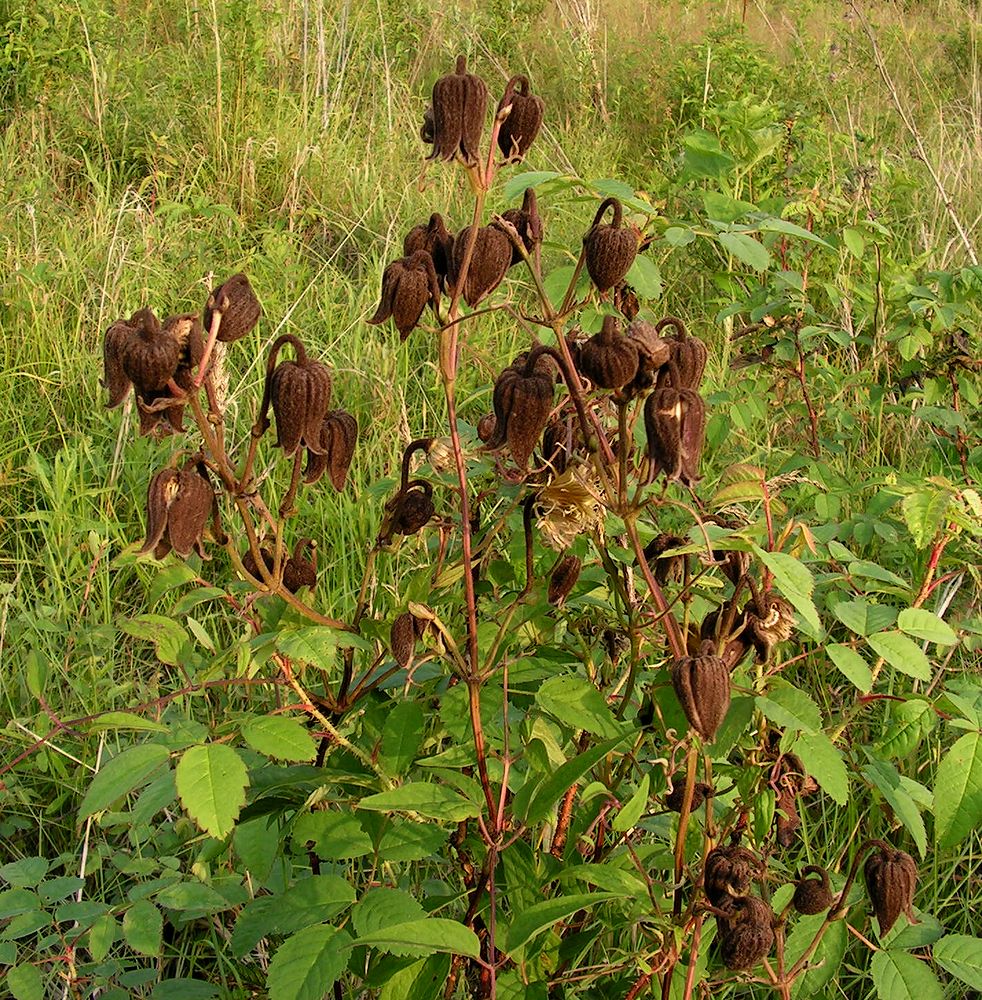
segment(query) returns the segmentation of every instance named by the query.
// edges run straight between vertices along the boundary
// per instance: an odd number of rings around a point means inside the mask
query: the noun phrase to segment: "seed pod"
[[[773,921],[775,916],[769,905],[754,895],[726,900],[720,907],[727,915],[719,919],[720,955],[725,966],[732,971],[743,971],[751,969],[766,957],[774,943]]]
[[[203,323],[205,329],[210,330],[214,310],[219,310],[222,315],[217,340],[228,343],[239,340],[251,331],[257,324],[262,309],[246,275],[239,273],[228,279],[210,294],[204,310]]]
[[[242,556],[242,561],[243,569],[250,575],[259,580],[264,579],[250,548]],[[267,572],[272,573],[275,565],[275,558],[273,552],[267,548],[261,548],[260,553]]]
[[[537,198],[534,189],[530,187],[525,190],[521,209],[510,209],[501,214],[502,219],[510,223],[515,229],[522,241],[527,253],[531,255],[542,242],[544,234],[542,220],[538,213]],[[512,244],[511,267],[521,262],[523,258],[517,247]]]
[[[283,583],[287,590],[295,594],[303,587],[313,589],[316,585],[316,547],[310,538],[302,538],[296,544],[293,554],[286,562],[283,569]],[[309,559],[305,554],[307,548],[311,549],[312,554]]]
[[[473,307],[494,291],[504,278],[511,263],[513,247],[510,238],[500,227],[489,225],[478,229],[464,285],[463,296],[468,305]],[[450,279],[455,286],[461,273],[472,226],[467,226],[454,239],[451,274]]]
[[[486,443],[490,441],[494,435],[496,426],[496,416],[492,413],[490,414],[485,414],[478,422],[476,430],[479,438],[482,442]]]
[[[415,534],[423,528],[435,514],[435,507],[432,500],[432,486],[424,480],[412,480],[385,504],[386,516],[382,534],[382,541],[390,541],[392,534],[409,535]]]
[[[330,410],[325,416],[321,426],[320,444],[324,450],[318,454],[308,450],[308,459],[304,474],[304,482],[309,485],[316,483],[326,471],[335,489],[339,492],[343,490],[348,470],[351,463],[358,434],[358,427],[356,419],[344,410]]]
[[[774,646],[790,637],[794,627],[794,610],[791,604],[775,594],[759,595],[760,607],[757,602],[758,598],[751,599],[743,609],[746,623],[746,635],[757,651],[757,663],[767,663]]]
[[[394,620],[390,629],[390,648],[396,661],[400,667],[405,668],[411,664],[414,654],[416,641],[421,633],[420,627],[422,623],[409,612],[404,612]]]
[[[706,420],[705,405],[700,396],[692,390],[664,387],[655,389],[645,402],[644,415],[652,478],[664,471],[667,481],[679,480],[690,487],[700,480],[697,471],[704,441]]]
[[[760,875],[761,869],[760,861],[752,851],[739,845],[732,845],[716,847],[707,855],[704,866],[704,890],[707,897],[714,906],[718,906],[728,898],[743,896],[748,892],[752,880]]]
[[[714,644],[704,642],[698,656],[688,656],[674,660],[672,668],[672,685],[690,724],[707,743],[712,743],[729,707],[731,694],[729,673],[721,658],[714,653]]]
[[[792,902],[797,912],[806,915],[815,915],[825,911],[832,905],[832,895],[827,871],[820,866],[810,865],[804,868],[801,876],[797,882]],[[808,878],[813,874],[818,878]]]
[[[629,338],[620,334],[617,320],[611,316],[605,316],[601,330],[587,341],[580,350],[579,363],[580,371],[592,382],[599,387],[607,389],[619,389],[635,377],[639,364],[638,346]]]
[[[141,555],[153,550],[155,558],[161,559],[172,550],[182,558],[188,558],[193,548],[205,559],[202,537],[214,507],[214,493],[203,462],[196,456],[190,460],[180,472],[174,469],[162,469],[149,482],[147,500],[147,537],[140,551]]]
[[[917,922],[912,909],[913,898],[918,874],[915,860],[906,852],[883,845],[868,858],[864,866],[864,877],[868,894],[879,924],[879,930],[881,938],[887,934],[902,911],[911,923]]]
[[[495,429],[487,444],[490,449],[498,448],[507,443],[516,464],[522,468],[527,467],[528,461],[545,427],[552,408],[555,383],[555,362],[545,354],[530,355],[531,361],[520,358],[505,369],[496,381],[493,394]]]
[[[455,72],[441,78],[434,84],[432,98],[433,122],[433,150],[430,159],[450,160],[459,155],[465,163],[470,164],[477,162],[481,136],[485,122],[488,92],[484,80],[466,71],[466,57],[462,55],[457,58]]]
[[[681,812],[685,790],[685,782],[679,782],[665,798],[665,807],[671,811]],[[702,805],[706,798],[712,797],[714,792],[711,786],[703,782],[696,782],[694,786],[690,809],[694,811]]]
[[[679,536],[662,532],[646,545],[643,551],[645,558],[652,566],[656,582],[663,586],[670,582],[680,582],[683,577],[688,557],[684,555],[673,555],[666,558],[662,556],[666,551],[686,545],[686,540]]]
[[[440,296],[439,281],[432,257],[426,250],[417,250],[409,256],[395,261],[387,266],[383,274],[380,302],[374,315],[366,321],[370,325],[378,325],[392,317],[403,342],[417,325],[427,304],[431,304],[435,313],[439,308]]]
[[[522,160],[540,130],[543,118],[544,108],[542,98],[529,93],[529,82],[526,77],[519,75],[510,79],[497,109],[499,113],[510,104],[511,109],[499,128],[498,145],[507,162],[517,162]]]
[[[550,579],[547,597],[549,604],[557,607],[561,606],[569,595],[578,579],[582,568],[582,560],[574,555],[568,555],[561,560],[553,572]]]
[[[613,304],[615,309],[625,318],[629,321],[634,321],[640,310],[640,301],[634,289],[623,280],[615,286],[613,292]]]
[[[420,130],[420,137],[423,142],[429,145],[433,145],[435,138],[435,128],[433,107],[431,103],[424,111],[423,119]]]
[[[404,240],[404,258],[411,258],[416,251],[424,250],[430,254],[438,278],[441,291],[445,288],[451,265],[454,237],[447,229],[441,214],[433,212],[427,224],[418,225],[409,231]]]
[[[304,353],[295,361],[282,361],[268,377],[267,393],[272,405],[277,427],[277,446],[282,447],[286,456],[292,456],[302,444],[313,454],[323,454],[325,447],[322,436],[322,425],[330,403],[331,393],[331,381],[329,369],[320,362],[308,359]]]
[[[592,225],[583,239],[586,266],[590,276],[599,291],[603,293],[618,284],[625,276],[633,263],[637,253],[638,241],[634,231],[622,225],[622,205],[616,198],[607,198],[601,204],[596,214]],[[608,207],[613,208],[613,219],[611,224],[603,224],[601,220]]]

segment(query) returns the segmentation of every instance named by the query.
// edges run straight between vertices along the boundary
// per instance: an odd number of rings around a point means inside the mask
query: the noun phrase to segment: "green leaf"
[[[187,631],[177,622],[172,619],[161,615],[144,614],[122,622],[120,627],[124,633],[135,638],[151,641],[154,645],[156,654],[159,660],[168,665],[177,666],[181,664],[181,653],[184,646],[190,642]]]
[[[400,862],[419,861],[439,852],[449,836],[449,831],[434,825],[405,820],[392,823],[385,832],[379,844],[379,857],[381,861]]]
[[[898,631],[876,632],[867,637],[867,641],[874,651],[896,669],[919,680],[929,681],[932,675],[930,662],[921,648],[909,638]]]
[[[365,832],[356,815],[331,811],[318,811],[300,816],[295,822],[292,833],[294,843],[302,847],[312,841],[314,853],[324,860],[339,861],[362,857],[373,852],[372,840]]]
[[[691,228],[687,227],[674,226],[667,229],[664,234],[664,239],[670,246],[679,248],[687,246],[694,242],[697,238],[696,234]]]
[[[684,154],[684,164],[687,172],[695,177],[722,178],[734,168],[735,162],[732,156],[722,151],[718,138],[708,132],[696,131],[683,138]]]
[[[952,495],[948,490],[932,487],[925,488],[904,496],[901,505],[902,515],[916,546],[921,549],[931,543],[943,523]]]
[[[950,749],[942,759],[937,771],[935,786],[935,836],[939,845],[946,848],[955,846],[971,832],[982,826],[982,733],[972,732],[961,737]]]
[[[753,269],[759,271],[767,270],[771,262],[771,256],[768,250],[757,240],[745,233],[733,232],[722,232],[716,237],[720,243],[732,256]]]
[[[863,657],[854,649],[847,645],[835,644],[827,647],[826,651],[829,657],[840,672],[849,679],[860,692],[867,693],[872,689],[873,679],[871,669]]]
[[[861,259],[863,255],[865,246],[864,236],[860,230],[850,227],[846,227],[843,231],[842,235],[843,241],[851,254],[857,259]]]
[[[523,195],[526,189],[535,187],[546,182],[563,176],[555,171],[526,171],[512,176],[504,183],[503,196],[505,200],[510,202]]]
[[[138,953],[150,957],[156,957],[161,953],[163,918],[159,909],[148,900],[139,900],[127,909],[123,918],[123,935],[128,946]]]
[[[756,211],[756,206],[751,203],[736,199],[720,192],[712,191],[703,191],[702,196],[706,218],[727,224],[734,222],[751,211]]]
[[[595,746],[562,765],[548,776],[538,787],[532,795],[525,813],[524,819],[530,825],[538,822],[545,818],[558,801],[573,784],[577,782],[601,760],[627,738],[627,733]]]
[[[797,559],[785,553],[777,552],[768,552],[755,545],[753,548],[756,555],[773,574],[777,586],[799,614],[813,637],[817,637],[822,633],[821,624],[812,597],[814,586],[814,580],[809,569]]]
[[[44,1000],[43,993],[43,983],[41,973],[35,966],[28,964],[16,965],[7,972],[6,981],[11,996],[16,1000]]]
[[[630,830],[635,826],[647,807],[650,787],[650,774],[645,774],[644,778],[634,794],[621,808],[612,820],[611,827],[612,831],[618,833],[624,833]]]
[[[400,776],[406,773],[419,751],[423,740],[425,719],[422,707],[417,703],[410,700],[396,704],[388,713],[382,731],[380,761],[390,775]]]
[[[885,724],[884,732],[876,746],[877,755],[884,759],[890,760],[903,758],[910,754],[922,739],[934,729],[937,719],[931,702],[922,698],[910,698],[905,701],[891,704]]]
[[[354,944],[374,947],[400,955],[409,955],[421,957],[438,952],[463,955],[472,958],[480,957],[480,942],[475,933],[457,921],[441,918],[425,918],[389,926],[361,936],[355,940]]]
[[[781,678],[777,678],[771,682],[766,694],[757,696],[756,701],[757,706],[769,720],[786,729],[814,733],[820,731],[822,724],[821,712],[818,706],[807,693]]]
[[[291,658],[302,662],[309,663],[322,670],[328,670],[334,665],[336,650],[351,647],[363,649],[370,648],[370,643],[364,638],[353,633],[327,626],[311,626],[285,630],[279,633],[277,639],[277,647],[281,653]]]
[[[249,778],[246,766],[236,751],[222,743],[194,746],[184,754],[176,769],[176,783],[179,796],[184,807],[202,830],[219,840],[223,839],[232,831],[236,819],[246,800],[245,793]]]
[[[308,762],[315,759],[317,751],[316,744],[306,727],[297,719],[277,715],[256,717],[251,718],[244,723],[241,730],[244,741],[253,749],[269,757],[292,762]]]
[[[767,218],[757,224],[758,230],[762,232],[773,232],[798,238],[824,247],[828,249],[835,249],[832,245],[823,238],[803,227],[789,221],[777,218]]]
[[[97,962],[103,961],[108,954],[110,949],[117,939],[118,924],[115,918],[110,912],[93,922],[89,930],[87,945],[88,950],[93,960]]]
[[[462,796],[454,790],[442,785],[420,782],[411,782],[387,791],[368,796],[360,801],[358,808],[375,811],[401,811],[415,813],[422,817],[451,822],[457,822],[480,815],[480,807]]]
[[[873,562],[864,560],[851,560],[848,565],[848,574],[853,577],[862,577],[868,580],[874,580],[889,584],[904,591],[908,591],[908,584],[896,574]]]
[[[37,886],[48,872],[51,863],[46,859],[41,857],[28,857],[15,862],[11,862],[0,867],[0,877],[9,883],[13,888],[28,888]]]
[[[590,681],[577,675],[566,674],[549,678],[537,690],[535,696],[536,703],[546,712],[575,730],[584,730],[603,739],[609,739],[624,731],[624,724],[617,722],[605,698]]]
[[[844,959],[848,940],[846,921],[840,920],[832,923],[826,930],[818,947],[808,962],[808,971],[796,979],[792,989],[792,997],[802,998],[820,994],[836,976]],[[799,918],[787,940],[785,952],[786,967],[792,967],[808,948],[825,919],[825,913],[812,916],[803,916]]]
[[[924,641],[936,643],[940,645],[955,645],[958,641],[957,635],[951,627],[938,616],[929,610],[918,608],[907,608],[900,612],[897,622],[898,627],[902,632]]]
[[[368,935],[389,927],[425,918],[426,914],[420,903],[409,893],[403,890],[380,887],[370,889],[352,909],[351,916],[353,926],[357,935]]]
[[[887,627],[895,621],[897,616],[896,610],[889,606],[872,604],[861,599],[845,602],[838,602],[832,606],[832,612],[843,624],[853,632],[861,636],[866,636]]]
[[[318,924],[304,929],[288,938],[277,950],[269,966],[267,980],[270,1000],[322,1000],[345,969],[348,959],[350,939],[346,933],[328,925]]]
[[[811,775],[836,803],[843,806],[847,802],[849,785],[847,768],[841,754],[828,737],[822,731],[813,733],[798,733],[793,744],[795,753],[800,759],[807,773]]]
[[[88,731],[93,732],[124,730],[155,732],[168,732],[168,727],[151,719],[146,719],[133,713],[120,711],[103,713],[86,726]]]
[[[907,952],[896,950],[882,950],[873,955],[871,966],[872,978],[880,1000],[943,1000],[943,989],[928,965]]]
[[[220,988],[204,980],[189,978],[175,978],[160,982],[154,989],[150,996],[149,1000],[211,1000],[219,995]]]
[[[921,857],[926,854],[927,838],[923,820],[917,805],[906,788],[901,777],[893,766],[887,762],[875,759],[867,752],[871,762],[863,770],[863,774],[881,793],[896,815],[912,835]]]
[[[649,257],[643,254],[638,254],[635,259],[625,278],[626,282],[631,286],[642,299],[651,300],[656,300],[660,298],[662,293],[662,284],[660,272],[657,264]]]
[[[934,960],[952,975],[976,991],[982,992],[982,939],[965,935],[947,935],[935,943],[932,953]]]
[[[513,955],[534,937],[550,928],[556,923],[580,910],[611,899],[622,898],[619,893],[601,892],[558,897],[538,903],[518,913],[508,929],[504,949],[509,955]]]
[[[201,916],[222,911],[230,908],[232,904],[220,893],[210,886],[198,881],[182,881],[164,888],[155,897],[157,903],[167,909]]]
[[[79,815],[80,820],[106,809],[118,798],[147,783],[157,770],[164,766],[169,758],[168,749],[158,744],[141,744],[126,749],[103,765],[92,781],[81,803]]]

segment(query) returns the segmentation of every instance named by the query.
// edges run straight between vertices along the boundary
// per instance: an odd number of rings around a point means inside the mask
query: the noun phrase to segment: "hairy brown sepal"
[[[751,969],[762,961],[770,951],[774,943],[774,933],[773,929],[774,915],[769,905],[756,896],[745,896],[726,900],[719,907],[726,914],[719,919],[720,955],[724,965],[732,971],[745,971]]]
[[[479,154],[480,140],[485,125],[488,91],[483,79],[466,71],[466,57],[458,56],[455,71],[441,78],[434,84],[432,96],[432,110],[433,114],[432,135],[433,149],[430,158],[449,160],[459,155],[467,165],[475,163]],[[426,126],[424,117],[424,142]]]
[[[729,672],[722,660],[714,651],[714,643],[704,643],[700,655],[682,657],[673,662],[671,674],[673,688],[690,724],[707,743],[711,743],[729,708],[731,694]]]
[[[510,110],[500,127],[498,135],[498,144],[506,162],[517,162],[524,158],[530,146],[540,131],[543,119],[544,106],[541,98],[529,92],[529,81],[523,76],[516,76],[510,81],[500,102],[497,109],[499,113],[510,105]]]
[[[517,465],[524,469],[547,423],[553,404],[556,364],[548,355],[539,354],[529,366],[527,360],[521,357],[503,371],[496,381],[493,394],[495,425],[493,435],[487,442],[488,448],[497,448],[506,443]]]
[[[301,360],[281,362],[270,375],[268,391],[277,425],[277,446],[282,447],[286,456],[292,456],[302,444],[313,454],[324,454],[325,450],[322,434],[322,425],[330,403],[331,393],[331,379],[329,369],[320,362],[305,358]]]
[[[544,234],[543,223],[538,212],[537,199],[534,189],[530,187],[525,190],[522,207],[518,209],[510,209],[501,214],[502,219],[510,223],[515,229],[527,253],[531,255],[542,242]],[[511,266],[520,263],[523,259],[518,247],[512,245]]]
[[[596,386],[606,389],[619,389],[636,377],[639,364],[639,354],[637,346],[632,340],[620,333],[618,321],[612,316],[605,316],[600,331],[589,339],[581,348],[578,363],[579,370]]]
[[[604,293],[622,281],[633,263],[638,249],[638,240],[635,232],[622,224],[622,205],[616,198],[608,198],[601,205],[597,212],[592,226],[583,238],[586,267],[599,292]],[[608,207],[613,208],[613,220],[609,225],[600,221]]]
[[[464,285],[463,296],[469,306],[474,307],[495,290],[504,278],[511,263],[513,246],[509,237],[499,226],[489,225],[478,229]],[[456,284],[461,273],[471,230],[468,225],[454,239],[451,283]]]
[[[829,908],[832,902],[832,895],[827,871],[822,866],[810,865],[803,869],[802,874],[797,883],[792,901],[796,911],[804,915],[815,915],[823,912]]]
[[[194,548],[204,559],[203,534],[214,507],[214,492],[203,463],[194,457],[181,471],[169,468],[159,471],[149,482],[147,500],[147,537],[140,551],[141,555],[153,550],[156,558],[163,558],[171,549],[182,558],[187,558]]]
[[[409,231],[404,239],[404,257],[409,258],[418,251],[424,250],[430,254],[438,278],[441,291],[445,289],[451,266],[454,237],[448,230],[441,214],[433,212],[427,224],[419,224]]]
[[[718,906],[726,899],[745,895],[748,891],[752,881],[761,874],[761,863],[755,854],[747,848],[734,844],[716,847],[707,855],[704,866],[704,890],[707,897],[714,906]]]
[[[209,294],[203,316],[203,324],[206,331],[210,331],[214,313],[217,309],[222,316],[217,337],[219,341],[229,343],[239,340],[253,330],[258,322],[261,312],[261,306],[249,281],[245,274],[239,273],[229,278]]]
[[[370,325],[379,325],[391,317],[403,342],[417,325],[427,304],[431,304],[435,312],[439,309],[440,295],[439,279],[430,253],[424,249],[420,249],[388,265],[383,274],[381,297],[376,313],[366,322]]]
[[[353,456],[358,434],[357,420],[345,410],[330,410],[326,415],[322,424],[320,442],[324,451],[315,453],[308,450],[308,459],[304,474],[304,482],[308,485],[314,484],[327,472],[334,488],[339,492],[343,490],[348,472]]]
[[[918,874],[916,864],[912,856],[904,851],[881,846],[867,860],[864,866],[864,878],[869,898],[877,918],[881,938],[887,934],[902,911],[911,923],[917,923],[912,907]]]

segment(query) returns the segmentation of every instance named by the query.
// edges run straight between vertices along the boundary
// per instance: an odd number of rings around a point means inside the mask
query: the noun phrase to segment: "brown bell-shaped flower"
[[[463,288],[463,298],[472,308],[494,291],[504,278],[511,263],[513,247],[510,237],[499,226],[489,225],[478,229]],[[467,226],[455,237],[453,249],[451,283],[456,285],[461,274],[472,227]]]
[[[917,922],[912,909],[913,900],[918,874],[915,860],[906,852],[881,844],[875,853],[868,858],[864,866],[864,878],[869,898],[878,921],[881,937],[887,934],[902,911],[911,923]]]
[[[383,273],[382,287],[380,301],[375,314],[366,322],[370,325],[379,325],[392,317],[401,338],[403,342],[417,325],[427,304],[431,304],[435,313],[439,308],[440,296],[439,281],[432,257],[428,251],[421,249],[388,265]]]
[[[214,508],[214,492],[203,462],[194,456],[181,471],[171,468],[160,470],[149,482],[147,498],[147,536],[139,554],[145,554],[153,550],[155,558],[161,559],[172,550],[182,558],[188,558],[193,548],[204,559],[203,535]]]
[[[537,197],[533,188],[529,187],[525,190],[522,207],[518,209],[509,209],[502,213],[501,218],[511,224],[515,229],[527,253],[531,256],[537,247],[541,245],[544,234],[543,223],[538,212]],[[512,244],[511,266],[518,264],[523,259],[518,247]]]
[[[203,317],[204,329],[210,330],[215,310],[222,314],[217,339],[227,343],[237,341],[249,333],[257,325],[261,312],[261,306],[246,275],[238,272],[209,294]]]
[[[529,92],[529,82],[525,76],[517,75],[509,81],[497,109],[499,114],[510,105],[510,110],[500,127],[498,135],[498,145],[507,162],[514,162],[522,160],[539,132],[543,120],[544,106],[541,98]]]
[[[449,160],[459,155],[466,164],[476,163],[478,157],[481,137],[485,124],[488,92],[485,82],[479,77],[466,71],[466,56],[460,55],[457,60],[454,72],[441,78],[434,84],[432,96],[433,125],[432,130],[433,151],[430,158]],[[424,120],[424,142],[426,125]]]
[[[302,444],[313,454],[323,454],[325,446],[323,439],[322,425],[330,404],[331,392],[331,378],[328,366],[308,358],[297,338],[291,338],[297,353],[297,360],[280,362],[267,376],[265,398],[271,402],[277,428],[277,446],[282,447],[286,456],[292,456]]]
[[[293,554],[287,561],[283,571],[283,585],[292,593],[297,593],[301,588],[306,587],[313,589],[316,585],[316,547],[310,538],[302,538],[296,543]],[[306,554],[309,548],[310,556]]]
[[[788,639],[792,635],[794,624],[794,609],[790,603],[773,593],[754,596],[744,608],[745,634],[756,650],[758,663],[768,663],[773,648],[779,643]]]
[[[668,810],[675,812],[681,812],[684,800],[685,788],[685,782],[681,781],[673,786],[672,791],[667,794],[665,800],[665,805]],[[705,799],[713,796],[714,792],[711,786],[703,782],[696,782],[693,788],[690,810],[695,811],[704,803]]]
[[[579,557],[572,555],[566,555],[558,564],[551,575],[548,587],[547,598],[549,604],[557,607],[561,606],[569,595],[578,579],[582,568],[582,561]]]
[[[667,533],[660,533],[645,546],[643,552],[646,559],[652,567],[654,576],[657,583],[662,586],[670,582],[679,582],[683,579],[688,555],[678,554],[668,556],[663,555],[668,551],[686,545],[686,540],[679,536]]]
[[[824,868],[814,865],[809,865],[804,868],[796,886],[792,901],[796,911],[804,915],[815,915],[825,911],[831,906],[832,898],[828,873]]]
[[[405,668],[411,665],[414,656],[416,642],[423,635],[427,623],[407,611],[396,617],[390,628],[390,648],[395,659],[401,668]]]
[[[441,291],[445,288],[451,266],[454,237],[448,230],[441,214],[433,212],[427,224],[421,224],[412,228],[404,239],[404,257],[409,258],[418,251],[424,250],[430,254],[438,278]]]
[[[174,376],[181,359],[182,346],[162,325],[151,309],[146,308],[138,311],[128,320],[118,320],[107,329],[104,340],[104,384],[110,393],[109,408],[114,408],[122,402],[132,383],[138,395],[145,395],[163,390]]]
[[[432,498],[432,486],[424,480],[412,480],[384,505],[386,513],[379,539],[385,543],[390,542],[393,535],[413,535],[420,531],[434,515],[435,507]]]
[[[586,266],[591,279],[602,294],[616,285],[624,278],[634,261],[638,248],[638,240],[634,231],[622,224],[622,205],[616,198],[607,198],[601,204],[596,214],[592,225],[583,239]],[[612,222],[608,224],[600,222],[609,207],[613,210]]]
[[[309,485],[314,484],[327,472],[334,488],[339,492],[343,490],[348,472],[353,456],[358,434],[358,427],[356,419],[344,410],[329,410],[321,424],[320,441],[322,451],[318,453],[308,450],[308,459],[304,474],[304,482]]]
[[[660,321],[655,327],[659,333],[670,325],[675,328],[676,336],[668,341],[671,351],[670,364],[666,364],[658,374],[658,387],[669,385],[682,389],[697,390],[701,383],[708,357],[708,351],[703,341],[698,338],[690,336],[681,320],[676,317],[669,316]]]
[[[643,320],[634,320],[628,325],[626,335],[634,343],[638,351],[639,363],[638,372],[630,384],[625,388],[625,392],[633,396],[652,388],[659,371],[669,360],[671,356],[670,342],[660,336],[656,326]]]
[[[731,695],[729,672],[722,660],[714,651],[714,643],[704,643],[698,656],[686,656],[673,661],[671,673],[673,687],[689,723],[707,743],[711,743],[729,708]]]
[[[493,394],[495,430],[487,446],[493,449],[507,444],[514,460],[519,467],[524,469],[546,425],[553,405],[556,365],[549,356],[533,350],[525,359],[521,357],[503,371],[496,381]]]
[[[714,641],[727,668],[731,672],[742,659],[750,648],[750,643],[745,634],[745,620],[742,611],[735,613],[733,620],[725,635],[722,633],[729,614],[729,600],[717,610],[708,613],[700,626],[700,636],[702,640]]]
[[[761,863],[755,854],[748,849],[736,844],[715,847],[706,857],[703,876],[704,890],[707,897],[714,906],[718,906],[726,899],[746,895],[753,880],[761,874]]]
[[[773,929],[774,915],[769,905],[756,896],[749,895],[725,900],[719,907],[726,914],[718,919],[720,946],[720,955],[724,965],[732,971],[743,971],[751,969],[766,957],[774,943],[774,933]]]
[[[645,403],[644,416],[652,479],[663,471],[668,481],[680,481],[690,487],[699,481],[698,469],[705,437],[706,416],[705,405],[701,397],[693,390],[664,387],[651,392]]]
[[[637,373],[639,362],[638,346],[630,339],[619,332],[619,324],[613,316],[605,316],[600,331],[588,340],[581,348],[578,363],[580,371],[596,386],[606,389],[619,389],[633,379]]]

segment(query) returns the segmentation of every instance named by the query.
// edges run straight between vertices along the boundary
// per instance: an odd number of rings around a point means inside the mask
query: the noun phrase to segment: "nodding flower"
[[[507,443],[515,463],[521,468],[526,468],[531,455],[544,430],[553,406],[556,372],[556,362],[539,348],[519,357],[501,373],[495,383],[493,394],[493,404],[495,420],[494,430],[486,445],[490,448],[498,448]]]
[[[522,160],[539,132],[543,121],[544,107],[542,99],[531,93],[528,79],[521,74],[510,79],[496,110],[501,115],[506,108],[510,108],[499,129],[498,144],[506,162],[516,162]]]
[[[302,343],[292,334],[284,334],[272,344],[268,361],[263,401],[257,426],[262,432],[268,425],[268,409],[271,404],[277,427],[277,446],[283,448],[285,455],[293,456],[302,444],[313,454],[323,455],[326,447],[322,437],[322,425],[330,403],[332,386],[330,372],[326,365],[308,358]],[[296,360],[276,363],[279,350],[288,342],[294,347]]]
[[[639,365],[639,352],[637,344],[631,339],[621,334],[618,322],[613,316],[604,316],[601,330],[582,345],[579,355],[578,368],[596,386],[606,389],[620,389],[635,378]]]
[[[214,491],[201,455],[192,457],[180,471],[169,467],[158,471],[149,483],[147,498],[147,537],[140,551],[141,555],[153,551],[155,558],[161,559],[172,550],[182,558],[187,558],[194,549],[203,558],[207,558],[203,546],[203,533],[214,510],[215,500]]]
[[[431,305],[435,314],[439,311],[440,295],[439,278],[430,252],[426,249],[417,249],[412,253],[389,264],[383,273],[380,302],[374,315],[367,321],[369,325],[378,325],[392,318],[403,342],[416,327],[426,306]]]
[[[358,427],[356,419],[344,410],[336,409],[328,412],[322,422],[320,441],[323,451],[318,453],[308,450],[308,459],[303,481],[308,485],[314,484],[327,472],[333,486],[339,492],[343,490],[348,472],[353,456],[358,434]]]
[[[457,156],[466,164],[471,165],[477,162],[481,136],[485,125],[488,93],[487,86],[480,77],[466,71],[466,56],[460,55],[457,60],[454,72],[439,79],[434,85],[432,95],[432,127],[429,127],[425,115],[422,136],[424,141],[429,141],[426,136],[432,136],[433,150],[429,159],[451,160]]]
[[[623,211],[621,203],[615,198],[607,198],[601,204],[588,231],[583,239],[585,261],[588,273],[599,291],[603,293],[617,285],[623,280],[634,261],[638,250],[638,239],[634,230],[622,224]],[[601,221],[608,208],[612,209],[612,223],[606,224]]]
[[[218,340],[227,343],[237,341],[249,333],[257,325],[261,312],[261,306],[246,275],[239,273],[234,275],[211,292],[206,304],[203,317],[204,330],[210,330],[216,311],[222,315],[217,336]]]

